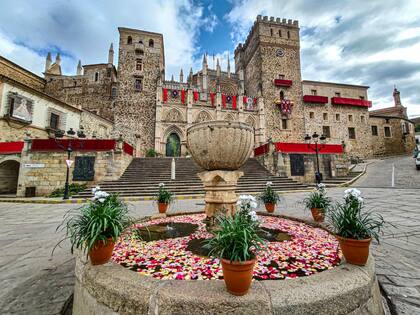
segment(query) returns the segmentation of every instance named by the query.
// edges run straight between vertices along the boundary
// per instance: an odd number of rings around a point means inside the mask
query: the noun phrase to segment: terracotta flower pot
[[[325,214],[323,209],[317,208],[311,208],[311,212],[313,217],[316,222],[324,222],[325,218]]]
[[[267,211],[267,212],[272,213],[275,211],[275,205],[277,204],[273,203],[265,203],[265,207]]]
[[[107,263],[110,259],[112,255],[113,249],[115,244],[112,238],[108,238],[108,242],[104,245],[104,241],[97,241],[94,246],[89,252],[88,254],[92,265],[99,265]]]
[[[223,258],[221,262],[223,273],[224,279],[228,292],[234,295],[240,296],[245,295],[248,291],[252,281],[254,265],[255,265],[256,259],[251,260],[243,262],[231,262]]]
[[[158,205],[159,214],[160,213],[166,213],[168,207],[168,203],[163,203],[159,202]]]
[[[369,254],[369,249],[371,238],[362,240],[358,240],[354,239],[344,238],[337,235],[336,237],[338,240],[342,251],[345,258],[348,263],[356,265],[365,265],[367,261]]]

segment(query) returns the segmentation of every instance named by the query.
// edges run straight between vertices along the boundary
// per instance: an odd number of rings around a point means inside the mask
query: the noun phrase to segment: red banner
[[[370,107],[372,106],[372,102],[367,100],[362,99],[346,98],[338,97],[334,97],[332,98],[331,99],[331,103],[335,105],[347,105],[365,107]]]
[[[182,104],[185,104],[185,90],[181,90],[181,100]]]
[[[328,103],[328,97],[324,96],[312,95],[304,95],[303,97],[303,101],[309,103],[321,103],[323,104]]]
[[[193,93],[194,101],[197,102],[199,98],[198,91],[194,91]]]
[[[275,85],[277,86],[281,86],[288,87],[292,86],[292,80],[279,79],[275,79],[274,82]]]
[[[134,150],[134,148],[129,144],[125,142],[123,144],[123,152],[132,156],[133,156]]]
[[[10,154],[21,153],[22,149],[23,149],[24,143],[23,141],[18,141],[20,142],[0,142],[0,154]]]
[[[233,96],[232,97],[232,109],[236,110],[237,108],[237,96],[235,95]]]
[[[215,94],[214,93],[210,93],[210,97],[212,106],[214,106]]]
[[[111,151],[115,149],[116,145],[116,140],[110,139],[103,140],[101,139],[59,139],[33,139],[32,142],[31,151],[62,151],[66,150],[69,146],[74,151]]]
[[[222,94],[222,104],[223,108],[226,108],[226,95],[224,94]]]
[[[264,155],[264,154],[268,153],[268,148],[269,148],[268,144],[264,144],[264,145],[258,147],[254,149],[254,156]]]
[[[167,102],[168,98],[168,96],[167,89],[165,88],[163,88],[163,102]]]
[[[274,143],[275,147],[275,151],[285,153],[290,153],[311,154],[315,154],[315,147],[314,143],[309,146],[305,143],[291,143],[278,142]],[[323,145],[318,145],[319,154],[339,154],[343,153],[343,148],[341,144],[327,144]],[[257,156],[267,154],[269,150],[268,143],[258,147],[254,149],[254,155]]]

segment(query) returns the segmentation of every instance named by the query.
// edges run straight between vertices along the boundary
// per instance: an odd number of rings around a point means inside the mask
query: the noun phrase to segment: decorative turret
[[[55,64],[59,66],[61,66],[61,60],[60,53],[57,53],[56,58]]]
[[[174,77],[172,73],[171,80],[173,83],[174,81]]]
[[[51,66],[52,61],[51,54],[49,51],[48,54],[46,58],[45,68],[45,72],[47,72]]]
[[[77,71],[76,74],[78,75],[82,75],[83,69],[81,64],[81,60],[79,60],[78,63],[77,67]]]
[[[193,75],[193,71],[191,66],[188,78],[188,82],[191,86],[192,85]]]
[[[179,82],[183,83],[184,78],[183,74],[183,70],[181,67],[179,78]]]
[[[113,43],[111,43],[110,46],[108,54],[108,64],[113,64],[114,56]]]
[[[217,58],[216,71],[216,76],[219,77],[220,77],[221,73],[221,69],[219,61],[219,58]]]
[[[206,92],[208,87],[207,72],[208,67],[207,60],[207,54],[205,53],[203,57],[203,61],[202,74],[203,75],[202,82],[202,86],[203,92]]]

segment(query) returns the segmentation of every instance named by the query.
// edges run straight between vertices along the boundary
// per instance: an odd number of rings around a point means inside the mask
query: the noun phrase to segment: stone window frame
[[[361,115],[360,118],[361,123],[365,123],[366,121],[365,116],[363,115]]]
[[[387,138],[392,138],[392,130],[391,126],[384,126],[384,137]],[[386,130],[389,130],[389,134],[388,136]]]
[[[47,111],[46,123],[46,127],[47,129],[58,130],[66,130],[67,116],[67,114],[54,108],[50,107],[49,107]],[[57,115],[59,118],[58,128],[52,128],[51,124],[50,126],[51,118],[52,114]]]
[[[371,125],[371,132],[372,136],[376,136],[380,135],[378,133],[378,126],[376,125]]]
[[[113,86],[115,87],[111,87],[111,99],[115,99],[117,96],[117,87]]]
[[[335,92],[335,97],[341,97],[341,92]]]
[[[356,128],[354,127],[348,127],[348,138],[351,140],[356,140],[357,136],[356,138]]]
[[[281,122],[282,130],[289,130],[289,126],[288,119],[283,118],[282,120],[281,118]]]
[[[349,122],[353,122],[353,114],[349,114],[348,116],[348,120]]]
[[[365,100],[365,97],[363,96],[359,96],[360,101],[361,100]]]
[[[139,48],[137,49],[135,49],[135,54],[140,56],[144,56],[144,50],[143,50]]]
[[[279,28],[278,33],[279,37],[282,37],[282,30],[280,29]]]
[[[338,113],[336,113],[335,116],[335,120],[336,122],[340,122],[341,120],[341,115]]]
[[[328,114],[329,113],[325,112],[323,114],[323,121],[328,121],[329,119],[328,120],[329,116],[328,118]]]
[[[287,34],[287,38],[290,39],[291,37],[290,31],[288,29]]]
[[[311,95],[316,96],[317,94],[317,90],[315,89],[311,89]]]
[[[131,45],[133,41],[131,36],[128,36],[127,39],[127,44],[130,45]]]
[[[329,126],[322,126],[322,134],[327,138],[331,138],[331,127]],[[327,128],[325,129],[327,132],[324,131],[324,128]]]
[[[139,76],[140,77],[134,77],[134,90],[137,92],[141,92],[143,89],[143,77]],[[138,82],[140,82],[139,84],[138,86]]]
[[[26,123],[31,124],[32,122],[34,111],[34,104],[35,104],[34,100],[19,94],[16,92],[9,92],[7,95],[7,100],[5,108],[6,112],[4,115],[4,117],[22,122]],[[15,107],[15,105],[19,105],[22,100],[25,100],[28,105],[28,111],[30,115],[30,120],[27,120],[19,117],[15,117],[13,114]],[[19,104],[15,103],[19,102]]]
[[[309,111],[309,117],[310,119],[314,119],[315,117],[315,112],[311,111],[310,113]]]
[[[143,71],[143,62],[142,58],[136,58],[136,62],[135,65],[136,71]]]
[[[270,35],[272,38],[273,34],[273,28],[270,28]]]
[[[149,39],[149,47],[154,48],[154,40],[153,39]]]
[[[94,74],[94,82],[98,82],[99,80],[99,73],[97,70]]]

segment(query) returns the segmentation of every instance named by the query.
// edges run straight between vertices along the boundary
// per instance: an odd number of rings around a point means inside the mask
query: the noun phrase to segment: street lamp
[[[308,133],[304,139],[308,146],[308,148],[314,150],[316,155],[316,168],[317,170],[315,174],[315,179],[317,184],[320,184],[322,180],[322,174],[320,173],[319,164],[319,152],[324,146],[326,138],[323,134],[320,136],[315,132],[314,132],[311,137]],[[315,148],[312,148],[311,143],[312,145],[311,141],[312,139],[314,146],[315,144]],[[321,146],[319,146],[319,142],[321,142]]]

